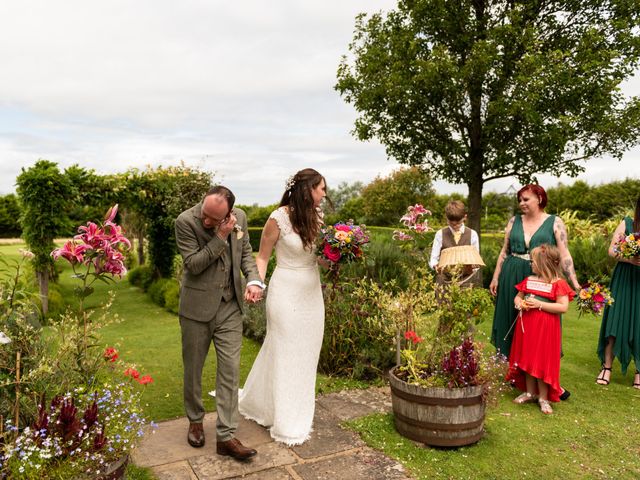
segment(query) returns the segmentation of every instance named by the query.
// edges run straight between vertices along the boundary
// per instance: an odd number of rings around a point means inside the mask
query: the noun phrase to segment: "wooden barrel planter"
[[[485,403],[482,397],[482,386],[476,386],[456,388],[426,387],[411,385],[398,378],[392,369],[389,373],[395,427],[400,434],[408,438],[431,446],[448,447],[457,447],[476,443],[484,436]]]

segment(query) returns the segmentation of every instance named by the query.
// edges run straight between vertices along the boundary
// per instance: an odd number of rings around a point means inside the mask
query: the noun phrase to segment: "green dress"
[[[512,325],[515,321],[517,314],[514,304],[514,299],[519,291],[514,287],[532,273],[530,261],[511,254],[528,254],[530,250],[542,244],[549,244],[556,245],[553,227],[555,220],[555,215],[550,215],[532,236],[529,243],[529,248],[526,247],[521,215],[516,214],[509,238],[509,250],[502,266],[498,281],[498,290],[493,321],[491,341],[499,352],[508,357],[510,352],[511,343],[513,334]]]
[[[614,269],[610,288],[614,303],[610,306],[605,307],[602,319],[597,353],[600,359],[604,364],[604,352],[608,336],[616,337],[612,353],[620,361],[623,374],[625,374],[631,360],[634,360],[636,370],[640,369],[640,267],[624,262],[618,262]],[[633,220],[629,217],[625,217],[625,236],[633,233]]]

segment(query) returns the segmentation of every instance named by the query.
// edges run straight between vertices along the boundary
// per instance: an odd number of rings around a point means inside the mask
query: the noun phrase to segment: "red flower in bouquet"
[[[324,246],[323,250],[323,254],[325,258],[334,263],[336,263],[340,260],[341,256],[340,250],[337,248],[333,247],[328,243],[327,242]]]

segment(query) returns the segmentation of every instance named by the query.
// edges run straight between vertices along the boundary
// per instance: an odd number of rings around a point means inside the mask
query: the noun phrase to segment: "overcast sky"
[[[337,67],[352,38],[356,13],[392,9],[397,2],[389,0],[274,0],[270,1],[168,0],[105,1],[67,0],[62,2],[22,0],[0,4],[0,195],[15,191],[15,176],[41,158],[57,162],[61,169],[76,163],[101,173],[123,172],[129,168],[184,163],[214,172],[217,180],[234,190],[241,204],[278,202],[287,177],[301,168],[313,167],[325,175],[330,186],[358,180],[365,182],[399,167],[377,143],[360,143],[350,135],[356,113],[334,90]],[[583,178],[592,184],[640,175],[640,148],[628,153],[621,164],[603,160],[590,162]],[[506,179],[486,184],[484,190],[505,191],[516,180]],[[466,191],[466,187],[435,183],[439,192]],[[540,176],[543,186],[557,184],[556,177]],[[640,88],[630,87],[631,93],[640,93]]]

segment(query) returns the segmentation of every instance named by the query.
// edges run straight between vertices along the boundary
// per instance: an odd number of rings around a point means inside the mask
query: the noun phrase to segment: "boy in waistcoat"
[[[436,283],[440,285],[444,285],[451,282],[451,277],[437,267],[440,259],[441,253],[445,249],[457,246],[469,245],[474,246],[479,252],[479,240],[477,232],[470,228],[464,226],[464,222],[467,217],[465,205],[461,200],[452,200],[445,207],[445,214],[448,226],[436,232],[433,243],[429,266],[437,272]],[[476,286],[480,284],[480,276],[478,270],[463,284]],[[466,266],[462,277],[466,277],[473,272]]]

